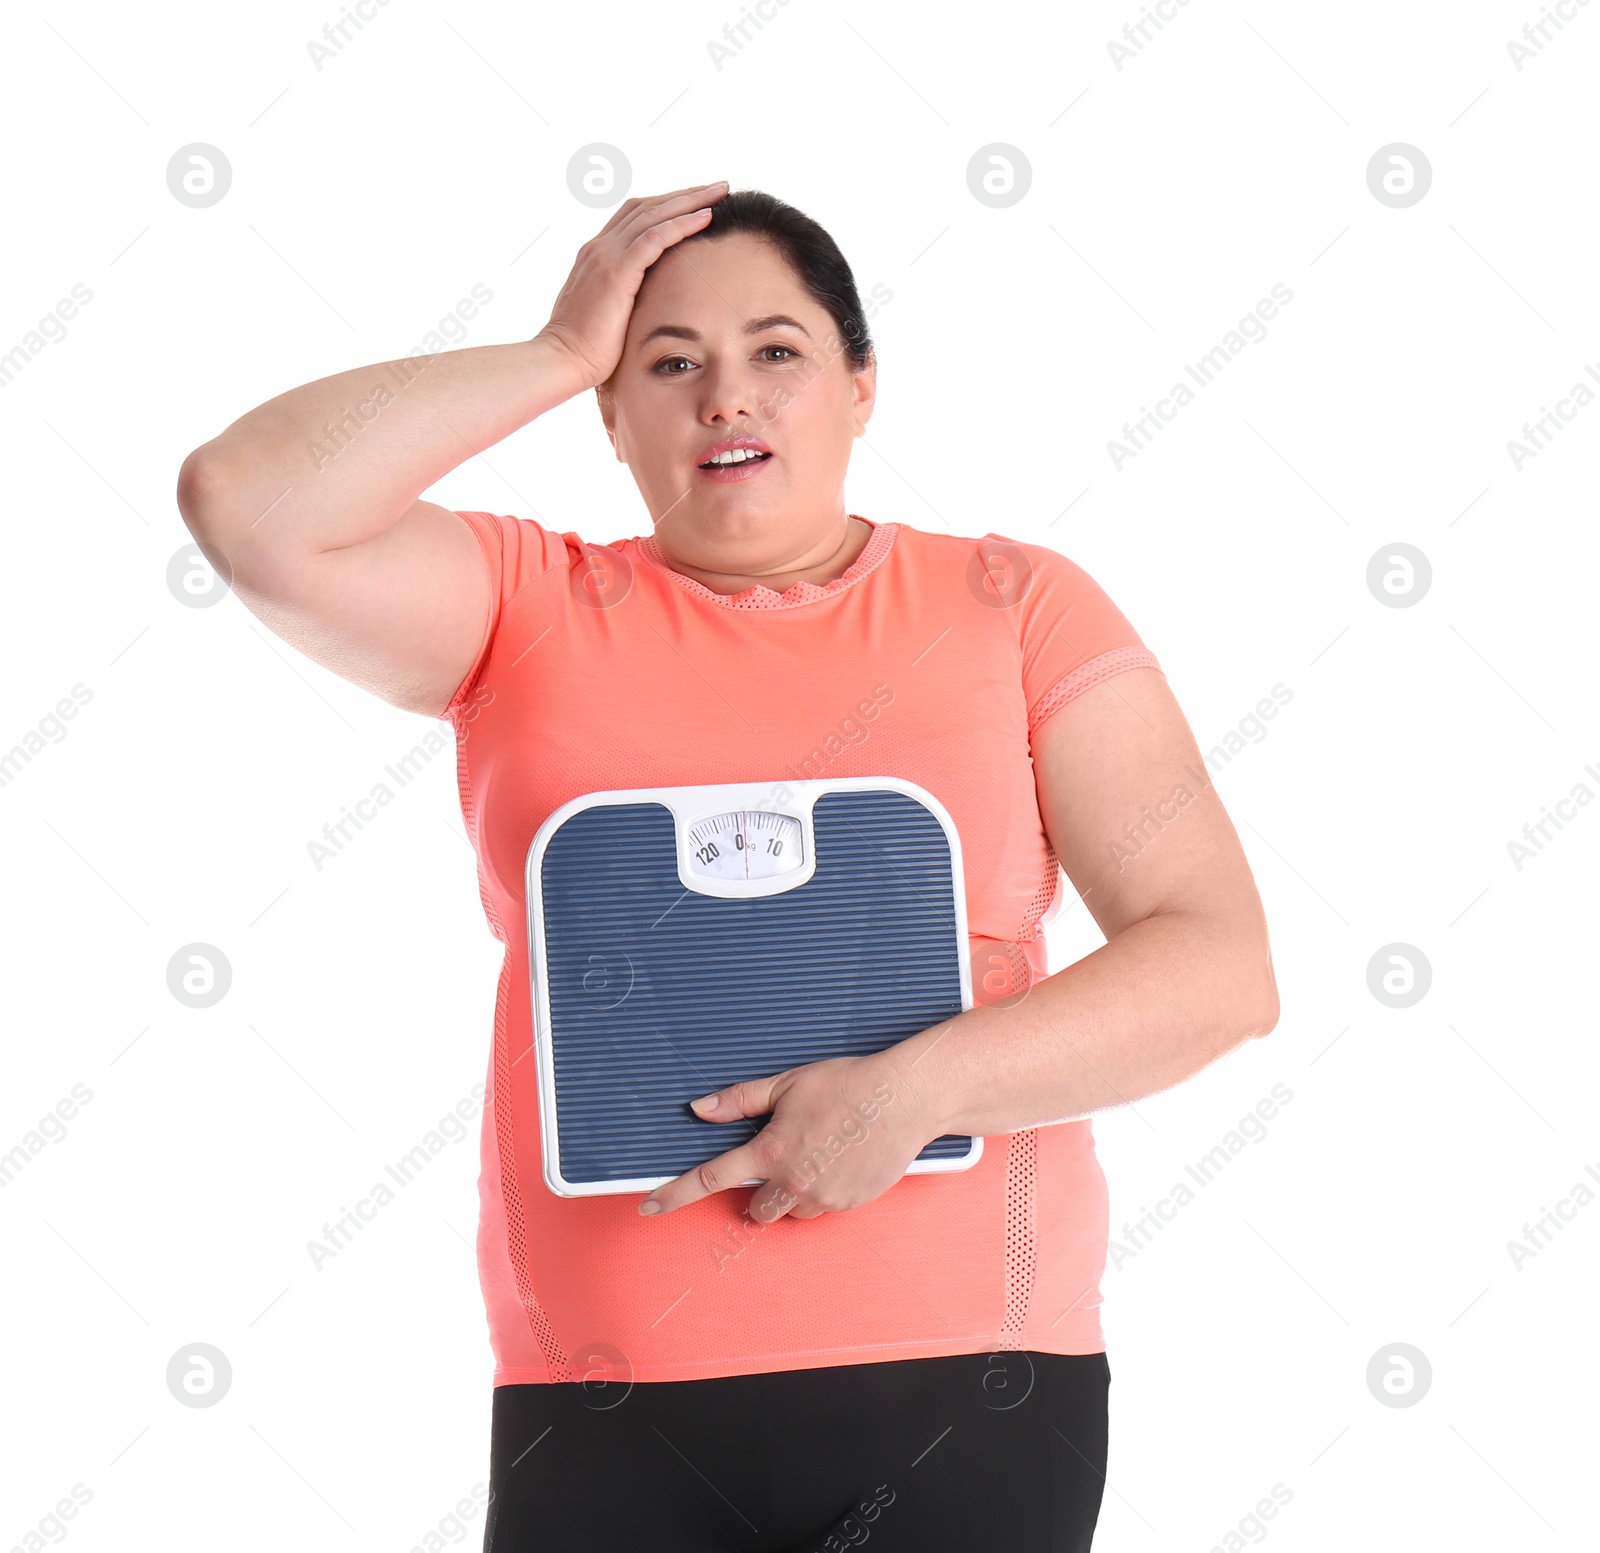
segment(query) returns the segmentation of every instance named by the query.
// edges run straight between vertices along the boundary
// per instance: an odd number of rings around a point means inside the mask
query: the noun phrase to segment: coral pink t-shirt
[[[1120,611],[1083,569],[1048,548],[991,535],[959,538],[881,522],[847,572],[832,582],[720,595],[669,567],[653,536],[594,546],[525,518],[461,511],[488,560],[491,602],[481,651],[445,713],[457,733],[459,790],[490,928],[504,944],[481,1142],[479,1266],[499,1384],[573,1381],[596,1371],[648,1382],[1019,1349],[1078,1355],[1104,1350],[1098,1307],[1108,1242],[1108,1198],[1087,1118],[990,1138],[972,1168],[908,1176],[856,1209],[761,1225],[744,1211],[756,1187],[731,1188],[664,1216],[640,1217],[637,1193],[565,1199],[543,1181],[525,901],[526,855],[540,823],[567,799],[605,789],[891,775],[919,784],[943,803],[960,833],[975,995],[982,1001],[1048,974],[1041,926],[1063,898],[1062,875],[1039,816],[1030,741],[1043,720],[1108,675],[1158,663]]]

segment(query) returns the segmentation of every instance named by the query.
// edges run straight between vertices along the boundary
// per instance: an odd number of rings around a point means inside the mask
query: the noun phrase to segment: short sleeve
[[[1021,557],[1016,563],[1022,674],[1030,738],[1045,720],[1085,691],[1112,676],[1140,666],[1160,669],[1160,663],[1116,604],[1087,572],[1069,559],[1044,546],[1006,541]]]
[[[442,715],[445,720],[453,722],[479,681],[496,638],[505,607],[524,587],[556,566],[567,565],[569,540],[578,545],[577,536],[559,534],[531,519],[473,511],[459,511],[454,514],[466,523],[478,540],[489,570],[488,611],[481,643],[471,667]]]

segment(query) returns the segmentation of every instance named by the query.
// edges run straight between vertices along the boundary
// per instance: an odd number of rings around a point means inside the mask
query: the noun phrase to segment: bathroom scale
[[[749,1140],[768,1117],[709,1123],[689,1109],[692,1098],[826,1058],[872,1054],[973,1006],[959,836],[949,814],[931,793],[898,777],[854,777],[764,784],[716,784],[604,791],[582,795],[555,809],[538,829],[527,856],[526,895],[544,1177],[551,1190],[565,1198],[648,1191]],[[982,1138],[947,1134],[927,1143],[906,1173],[965,1170],[981,1158]],[[841,1140],[860,1138],[872,1122],[840,1112]]]

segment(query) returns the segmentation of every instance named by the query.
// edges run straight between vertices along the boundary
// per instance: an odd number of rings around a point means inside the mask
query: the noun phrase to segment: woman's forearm
[[[180,479],[180,504],[192,527],[198,522],[227,549],[257,543],[319,551],[359,544],[392,527],[419,495],[452,469],[585,387],[581,369],[561,344],[542,334],[525,342],[464,348],[355,368],[299,386],[254,408],[189,456]]]
[[[973,1008],[900,1043],[882,1054],[897,1094],[903,1090],[939,1134],[993,1136],[1087,1115],[1171,1088],[1249,1037],[1265,1034],[1277,1023],[1277,994],[1263,933],[1187,912],[1153,915],[1126,928],[1088,957],[1039,982],[1016,1005]]]

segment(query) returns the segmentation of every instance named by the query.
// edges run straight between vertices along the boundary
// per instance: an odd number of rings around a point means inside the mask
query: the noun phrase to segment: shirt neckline
[[[872,532],[867,543],[844,573],[824,585],[800,580],[780,593],[759,583],[734,594],[720,594],[695,579],[672,568],[654,536],[647,535],[635,539],[636,550],[648,564],[669,576],[690,595],[727,609],[742,610],[784,609],[809,604],[845,591],[871,573],[887,558],[900,526],[896,523],[877,523],[858,514],[846,514],[870,525]]]

